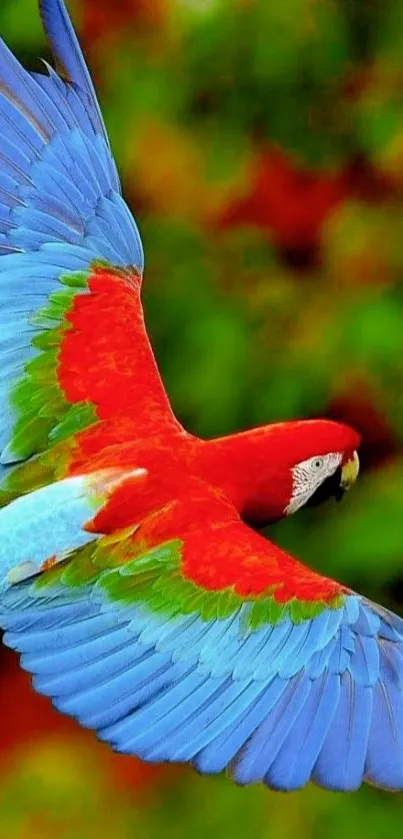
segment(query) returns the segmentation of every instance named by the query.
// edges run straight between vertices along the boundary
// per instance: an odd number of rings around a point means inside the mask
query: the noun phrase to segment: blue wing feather
[[[319,678],[312,682],[312,688],[295,725],[286,739],[269,772],[270,785],[277,789],[283,789],[298,788],[306,784],[311,776],[316,760],[321,750],[338,705],[340,693],[340,675],[325,672]]]
[[[350,672],[344,671],[340,678],[340,686],[341,690],[339,702],[321,751],[313,770],[312,777],[320,785],[333,790],[353,790],[358,788],[362,782],[372,714],[373,698],[373,687],[357,685],[353,680]]]
[[[275,677],[268,686],[261,683],[253,683],[258,685],[257,697],[251,699],[249,706],[230,721],[221,720],[222,731],[213,738],[211,742],[201,748],[193,761],[194,765],[202,772],[215,773],[223,771],[227,766],[231,766],[244,745],[259,727],[273,706],[277,703],[287,686],[287,681]]]
[[[75,647],[103,637],[127,622],[120,613],[99,613],[98,609],[95,615],[83,622],[60,627],[55,635],[48,633],[46,629],[27,631],[19,638],[19,649],[22,655],[37,654],[39,649],[43,655],[47,653],[54,655],[56,650],[56,655],[64,651],[69,651],[73,648],[73,656]],[[10,630],[9,636],[13,644],[13,634]]]
[[[234,759],[231,768],[234,777],[241,785],[265,780],[270,784],[269,770],[290,731],[295,724],[302,709],[309,696],[313,683],[302,674],[298,674],[287,682],[284,690],[272,708],[268,710],[263,721],[253,733]]]
[[[261,684],[253,681],[235,680],[228,677],[224,689],[218,691],[216,697],[202,706],[194,708],[165,739],[149,752],[148,759],[165,759],[168,754],[171,760],[180,761],[190,761],[196,758],[200,751],[205,748],[220,735],[226,727],[235,725],[240,715],[251,705],[262,690]]]
[[[100,131],[107,137],[103,119],[98,104],[94,87],[79,44],[65,7],[63,0],[40,0],[40,6],[43,23],[54,53],[70,80],[78,85],[87,96],[88,103]]]
[[[365,778],[375,784],[388,789],[399,790],[403,788],[403,763],[402,759],[403,741],[403,712],[402,693],[392,681],[385,684],[385,680],[379,679],[373,689],[373,708],[365,766]]]

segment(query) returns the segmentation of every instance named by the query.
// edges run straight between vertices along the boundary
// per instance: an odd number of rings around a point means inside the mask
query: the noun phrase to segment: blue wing
[[[28,361],[38,354],[35,338],[45,325],[34,319],[55,292],[63,292],[62,276],[71,272],[84,271],[96,260],[104,260],[116,266],[136,266],[140,273],[143,267],[143,251],[137,227],[121,195],[119,180],[90,77],[62,0],[42,0],[43,18],[58,61],[65,69],[67,80],[61,79],[50,67],[44,75],[28,73],[0,39],[0,256],[0,444],[1,462],[4,467],[19,459],[9,444],[16,418],[11,399],[12,389],[20,378]],[[49,329],[56,324],[50,320],[46,324]]]
[[[45,30],[60,69],[67,80],[79,88],[82,96],[87,94],[87,106],[91,109],[96,127],[99,133],[103,134],[107,144],[108,140],[106,129],[97,99],[96,93],[77,38],[65,7],[63,0],[39,0],[41,16]]]
[[[295,623],[289,615],[272,626],[266,622],[256,629],[247,628],[250,601],[224,617],[202,618],[196,606],[206,592],[195,591],[184,614],[173,608],[179,580],[173,576],[167,591],[172,600],[166,610],[161,604],[161,579],[169,567],[171,550],[169,544],[85,581],[85,569],[79,581],[68,565],[53,583],[24,582],[13,587],[3,596],[1,623],[6,630],[5,643],[22,654],[21,665],[34,675],[34,688],[52,699],[57,709],[73,716],[120,752],[136,755],[146,760],[190,762],[203,773],[217,773],[227,768],[241,785],[260,781],[275,789],[292,790],[302,786],[311,778],[327,789],[354,790],[365,780],[389,789],[403,789],[403,620],[351,592],[340,608],[327,609],[311,619]],[[137,576],[141,570],[147,575],[141,581],[139,598],[135,595]],[[89,565],[83,555],[78,574]],[[148,602],[139,601],[147,589]]]

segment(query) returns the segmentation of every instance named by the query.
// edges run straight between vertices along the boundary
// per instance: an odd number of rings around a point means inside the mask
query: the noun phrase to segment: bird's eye
[[[311,464],[311,468],[316,472],[320,471],[323,468],[324,464],[324,458],[318,457],[312,460]]]

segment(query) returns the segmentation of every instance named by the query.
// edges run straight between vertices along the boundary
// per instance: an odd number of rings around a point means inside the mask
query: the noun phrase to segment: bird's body
[[[403,788],[403,621],[340,584],[307,568],[257,532],[261,527],[349,488],[357,476],[359,435],[350,427],[325,420],[298,421],[268,426],[205,442],[186,432],[172,413],[146,334],[140,299],[144,255],[137,227],[123,199],[106,132],[88,72],[62,0],[40,0],[42,17],[61,74],[28,74],[0,41],[0,622],[7,644],[17,650],[37,689],[119,751],[154,760],[191,761],[200,771],[215,773],[228,768],[239,783],[262,781],[273,788],[292,790],[312,779],[330,789],[356,789],[364,779],[388,788]]]

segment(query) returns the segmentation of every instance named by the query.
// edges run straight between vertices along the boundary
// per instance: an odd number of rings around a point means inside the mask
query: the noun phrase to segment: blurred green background
[[[324,415],[352,423],[363,433],[362,476],[345,503],[304,512],[274,528],[276,538],[308,562],[399,611],[403,604],[403,0],[81,0],[76,0],[73,10],[96,82],[127,198],[139,222],[145,244],[147,266],[144,299],[149,330],[176,411],[189,430],[209,437],[279,419]],[[259,788],[239,789],[225,779],[204,779],[187,769],[148,767],[133,759],[116,756],[34,694],[11,654],[0,653],[0,839],[59,839],[186,837],[281,839],[351,839],[361,832],[370,839],[401,836],[403,797],[367,788],[345,796],[310,788],[288,796]],[[29,67],[38,68],[38,56],[47,57],[35,0],[1,0],[0,32]]]

